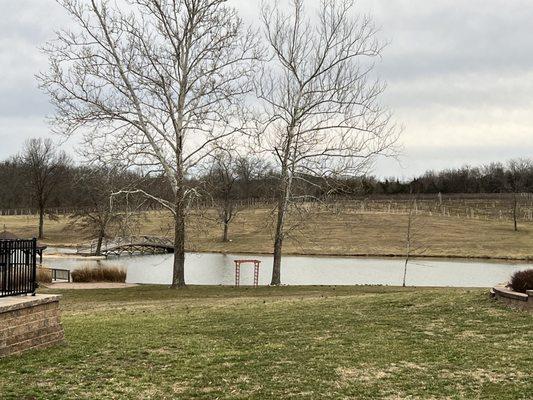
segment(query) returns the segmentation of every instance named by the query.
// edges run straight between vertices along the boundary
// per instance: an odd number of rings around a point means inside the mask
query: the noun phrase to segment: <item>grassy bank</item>
[[[302,224],[290,234],[283,247],[287,254],[368,255],[402,255],[404,251],[404,241],[407,219],[406,215],[379,213],[358,213],[341,209],[309,213]],[[470,219],[437,215],[420,215],[415,221],[416,247],[424,250],[423,255],[442,257],[477,257],[518,259],[533,258],[533,223],[520,223],[520,232],[514,232],[510,221]],[[270,209],[243,209],[230,228],[231,243],[223,243],[220,239],[222,228],[204,215],[193,215],[188,222],[188,249],[199,251],[255,252],[272,253],[272,214]],[[46,221],[46,242],[51,245],[74,245],[87,240],[83,234],[72,227],[66,217],[61,217],[56,221]],[[145,214],[139,230],[142,234],[161,236],[172,234],[171,219],[168,214],[154,212]],[[0,225],[22,236],[30,237],[36,233],[37,218],[21,216],[0,216]],[[207,214],[213,218],[213,213]]]
[[[150,286],[116,290],[64,291],[62,320],[69,345],[4,359],[0,363],[0,399],[184,399],[188,398],[209,399],[289,399],[349,398],[366,399],[482,399],[527,399],[533,391],[531,372],[533,365],[533,316],[510,310],[490,300],[486,290],[374,288],[370,287],[279,288],[241,289],[192,287],[182,292]]]

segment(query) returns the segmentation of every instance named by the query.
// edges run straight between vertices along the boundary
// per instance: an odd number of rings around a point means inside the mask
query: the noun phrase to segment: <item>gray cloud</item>
[[[452,167],[533,155],[533,118],[531,111],[533,104],[533,55],[532,28],[533,10],[529,1],[518,0],[506,1],[500,0],[459,2],[448,0],[407,0],[379,1],[363,0],[361,6],[373,15],[376,21],[382,28],[382,36],[391,40],[390,45],[385,49],[383,61],[378,67],[379,75],[389,83],[384,99],[394,111],[397,118],[405,127],[403,139],[405,148],[400,169],[405,177],[430,169]],[[377,164],[377,174],[388,175],[395,169],[389,160]]]
[[[390,39],[391,43],[386,52],[383,69],[390,78],[409,78],[442,74],[496,71],[497,72],[530,70],[533,59],[533,44],[530,39],[533,10],[530,2],[517,0],[505,1],[498,0],[458,2],[451,0],[408,0],[382,1],[374,2],[366,0],[362,2],[362,8],[374,12],[374,18],[381,27],[385,37]]]
[[[445,0],[360,0],[357,5],[360,12],[372,15],[381,28],[380,37],[390,42],[377,69],[380,78],[387,82],[388,88],[383,100],[395,112],[396,120],[406,128],[402,139],[405,149],[401,166],[389,160],[377,162],[375,173],[386,176],[397,174],[408,176],[430,169],[458,166],[533,155],[533,89],[533,9],[530,0],[471,0],[467,1]],[[37,49],[53,36],[53,32],[69,22],[55,0],[0,0],[0,138],[3,144],[0,148],[0,159],[16,152],[26,137],[45,135],[50,131],[43,118],[52,111],[47,99],[37,88],[34,75],[46,67],[46,60]],[[246,21],[257,27],[259,0],[230,0],[238,7]],[[305,5],[311,8],[318,0],[306,0]]]

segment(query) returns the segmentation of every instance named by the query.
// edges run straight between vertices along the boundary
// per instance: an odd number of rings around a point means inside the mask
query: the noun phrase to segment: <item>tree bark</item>
[[[278,211],[274,243],[273,264],[273,268],[271,284],[277,286],[281,284],[281,267],[282,249],[284,237],[284,231],[286,215],[288,208],[291,194],[294,169],[294,165],[293,163],[289,169],[289,159],[293,137],[294,128],[294,124],[291,124],[288,134],[288,139],[283,152],[283,158],[281,164],[281,185],[278,195],[278,202],[277,207]]]
[[[275,286],[279,286],[281,283],[281,268],[282,248],[283,240],[282,227],[280,221],[282,211],[278,209],[278,221],[276,230],[276,234],[274,244],[274,252],[273,269],[272,276],[271,285]]]
[[[39,222],[38,235],[38,239],[43,239],[44,237],[44,214],[45,212],[44,207],[40,206],[39,209]]]
[[[280,192],[277,206],[278,210],[276,228],[274,241],[273,266],[271,285],[281,285],[281,267],[282,249],[284,237],[284,229],[286,214],[288,208],[292,178],[288,175],[288,168],[284,168],[282,172],[282,178],[283,182],[282,189]]]
[[[179,193],[176,203],[175,228],[174,247],[174,256],[173,273],[172,288],[181,288],[186,287],[184,274],[185,258],[185,212],[184,208],[183,197],[181,193]]]
[[[103,232],[99,232],[96,249],[95,252],[95,256],[100,256],[101,254],[101,250],[104,236]]]
[[[228,242],[229,240],[228,234],[229,228],[229,221],[225,220],[224,222],[223,237],[223,242]]]
[[[223,239],[222,237],[223,242],[228,242],[228,237],[229,225],[231,218],[231,213],[232,213],[229,195],[229,191],[226,191],[225,196],[224,202],[223,219],[223,225],[224,223],[223,232]]]

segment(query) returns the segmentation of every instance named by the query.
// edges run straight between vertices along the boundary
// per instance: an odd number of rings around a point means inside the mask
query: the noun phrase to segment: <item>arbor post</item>
[[[254,265],[254,281],[253,285],[256,289],[258,286],[260,263],[262,262],[259,260],[234,260],[235,266],[235,287],[239,287],[240,285],[240,280],[241,264],[246,263],[253,263]]]

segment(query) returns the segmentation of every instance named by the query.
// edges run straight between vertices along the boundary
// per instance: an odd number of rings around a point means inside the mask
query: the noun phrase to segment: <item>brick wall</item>
[[[60,323],[60,319],[59,302],[60,296],[54,295],[37,295],[35,296],[23,296],[3,298],[0,299],[0,357],[14,354],[18,354],[24,351],[32,349],[40,349],[52,346],[63,342],[64,338],[63,328]]]

